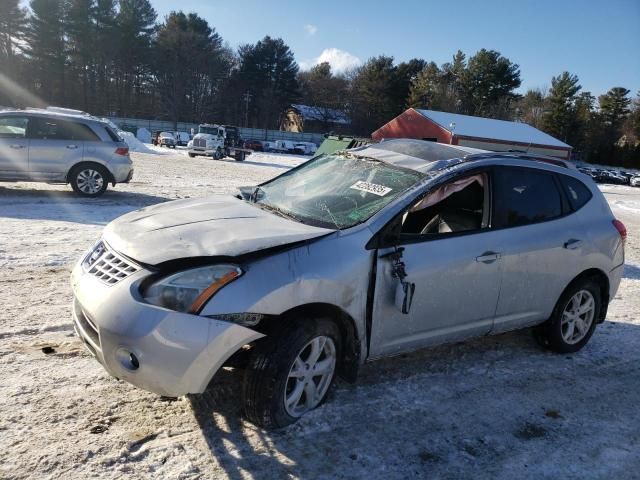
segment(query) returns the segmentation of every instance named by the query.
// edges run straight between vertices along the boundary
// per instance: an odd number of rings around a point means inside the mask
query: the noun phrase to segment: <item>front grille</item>
[[[206,139],[194,139],[193,142],[193,146],[195,147],[199,147],[206,148]]]
[[[85,259],[83,263],[83,267],[87,273],[93,275],[107,285],[113,285],[139,270],[139,267],[132,262],[124,258],[113,251],[103,242],[99,242]]]

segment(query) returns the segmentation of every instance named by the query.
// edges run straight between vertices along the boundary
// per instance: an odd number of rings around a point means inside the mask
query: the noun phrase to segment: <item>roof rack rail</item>
[[[527,160],[551,164],[556,166],[575,170],[577,167],[572,162],[555,157],[523,153],[509,152],[510,153],[500,152],[494,152],[490,153],[484,153],[470,154],[464,157],[464,161],[472,161],[490,158],[503,158],[512,159]]]

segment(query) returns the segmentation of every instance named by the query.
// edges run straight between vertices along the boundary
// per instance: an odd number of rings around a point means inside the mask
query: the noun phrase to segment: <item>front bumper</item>
[[[243,346],[264,335],[239,325],[206,317],[176,312],[145,303],[138,295],[139,282],[150,273],[142,269],[113,285],[107,285],[91,274],[86,273],[80,261],[73,270],[71,280],[74,295],[73,316],[75,330],[89,350],[111,375],[149,391],[168,396],[181,396],[187,393],[202,393],[215,373],[233,353]]]

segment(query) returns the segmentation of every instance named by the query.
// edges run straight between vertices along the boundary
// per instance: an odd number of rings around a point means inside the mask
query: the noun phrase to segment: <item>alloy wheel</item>
[[[561,332],[563,340],[568,344],[572,345],[581,341],[588,333],[594,320],[595,314],[595,300],[592,294],[587,290],[580,290],[573,295],[567,304],[562,314],[561,325]]]
[[[104,179],[102,175],[98,171],[93,169],[87,168],[79,172],[77,176],[76,181],[78,188],[84,193],[90,195],[98,193],[102,188],[104,184]]]
[[[284,402],[287,413],[293,417],[299,417],[308,411],[313,409],[321,402],[330,386],[335,372],[336,362],[336,347],[333,339],[327,336],[318,336],[309,341],[300,351],[293,362],[288,375],[284,395]]]

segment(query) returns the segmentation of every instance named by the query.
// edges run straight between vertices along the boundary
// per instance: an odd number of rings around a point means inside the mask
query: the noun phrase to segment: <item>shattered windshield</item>
[[[320,227],[344,229],[365,221],[422,178],[425,175],[419,172],[397,167],[377,160],[343,155],[324,155],[311,160],[300,167],[256,188],[251,200],[262,208],[298,221]]]

